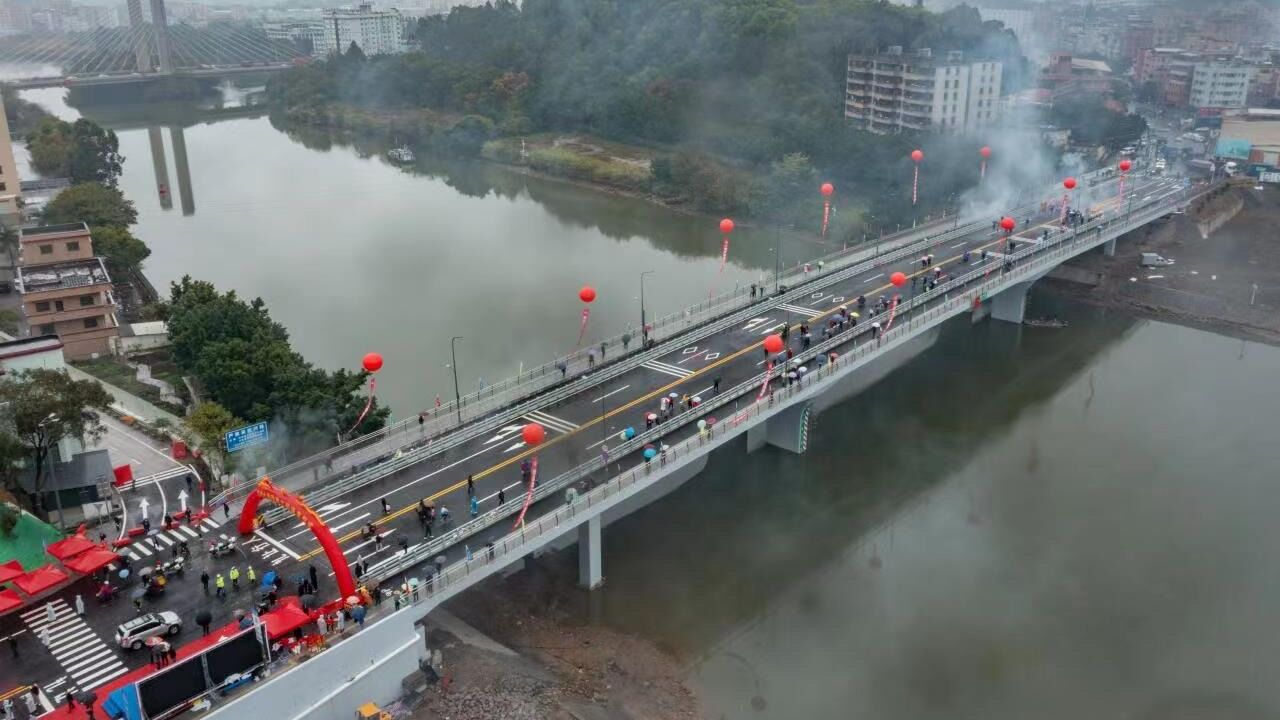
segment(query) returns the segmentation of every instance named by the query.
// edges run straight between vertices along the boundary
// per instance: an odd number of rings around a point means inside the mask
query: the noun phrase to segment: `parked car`
[[[175,636],[181,631],[182,622],[178,615],[171,611],[163,611],[158,613],[151,613],[140,616],[120,625],[117,630],[115,637],[117,644],[122,648],[134,650],[140,649],[150,637]]]

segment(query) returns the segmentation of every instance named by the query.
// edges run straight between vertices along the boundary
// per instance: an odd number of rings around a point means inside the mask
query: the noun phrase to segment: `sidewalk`
[[[113,398],[115,408],[149,423],[153,423],[157,420],[163,418],[176,427],[183,423],[183,419],[115,386],[72,366],[68,365],[66,369],[73,379],[82,380],[91,380],[100,384]]]

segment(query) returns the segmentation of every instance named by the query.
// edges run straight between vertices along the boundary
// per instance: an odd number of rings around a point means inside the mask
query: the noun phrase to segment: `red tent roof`
[[[70,577],[67,573],[51,565],[45,565],[15,579],[13,583],[16,587],[28,596],[34,596],[57,585]]]
[[[0,564],[0,584],[8,582],[22,575],[25,571],[19,561],[15,559]]]
[[[310,622],[312,618],[308,612],[302,608],[297,597],[292,596],[281,599],[274,610],[259,616],[266,627],[269,640],[275,640]]]
[[[118,554],[98,546],[63,563],[65,567],[73,571],[87,575],[96,571],[117,560]]]
[[[46,551],[51,555],[60,560],[65,560],[96,547],[96,544],[81,535],[75,535],[53,543],[47,546]]]
[[[6,613],[22,606],[25,602],[17,593],[10,589],[0,589],[0,614]]]

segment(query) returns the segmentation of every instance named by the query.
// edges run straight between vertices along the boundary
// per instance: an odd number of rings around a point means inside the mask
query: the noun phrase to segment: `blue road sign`
[[[266,422],[260,422],[255,424],[242,427],[227,432],[224,439],[227,453],[233,453],[248,447],[265,443],[268,439],[268,426]]]

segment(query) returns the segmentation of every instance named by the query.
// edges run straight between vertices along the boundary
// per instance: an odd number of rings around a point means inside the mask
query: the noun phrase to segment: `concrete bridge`
[[[408,588],[410,603],[330,650],[324,662],[311,661],[285,672],[214,711],[222,716],[342,717],[356,699],[388,700],[399,692],[399,679],[416,668],[424,647],[415,624],[439,604],[491,576],[520,567],[525,557],[577,544],[580,584],[591,589],[605,581],[600,539],[605,525],[664,495],[699,473],[714,451],[751,452],[768,444],[797,454],[806,450],[809,425],[816,414],[853,396],[933,344],[944,322],[1022,321],[1029,287],[1064,262],[1089,251],[1114,252],[1116,240],[1187,205],[1190,190],[1181,178],[1129,178],[1129,197],[1117,198],[1114,179],[1102,174],[1084,178],[1077,199],[1093,194],[1088,221],[1062,228],[1055,212],[1041,211],[1039,203],[1012,211],[1019,224],[1011,246],[987,219],[904,234],[879,247],[845,254],[806,275],[792,276],[767,298],[750,298],[743,307],[724,300],[707,316],[655,343],[491,414],[458,427],[436,441],[443,449],[411,444],[370,467],[309,489],[307,498],[334,530],[378,522],[379,542],[352,531],[339,538],[351,560],[369,563],[364,580]],[[290,544],[305,534],[279,516],[259,535],[265,553],[287,552],[279,567],[308,562],[320,551]],[[827,335],[821,329],[864,294],[871,304],[880,293],[901,295],[894,308]],[[434,534],[414,519],[418,500],[456,507],[456,523],[439,523]],[[644,418],[672,393],[699,397],[701,402],[647,428]],[[762,339],[790,327],[792,359],[770,363],[761,347]],[[511,524],[527,502],[518,464],[536,459],[538,470],[525,523]],[[518,442],[520,424],[532,420],[547,428],[548,440],[536,448]],[[305,708],[294,701],[302,687],[327,689]],[[914,277],[910,286],[894,289],[886,283],[893,271]],[[474,483],[477,513],[469,517],[467,477]],[[798,339],[800,323],[812,326],[810,342]]]
[[[279,72],[294,67],[293,63],[264,63],[238,65],[216,66],[169,71],[133,72],[116,71],[93,74],[23,78],[3,81],[5,85],[21,90],[60,87],[70,88],[148,83],[171,78],[220,79],[243,75]]]

